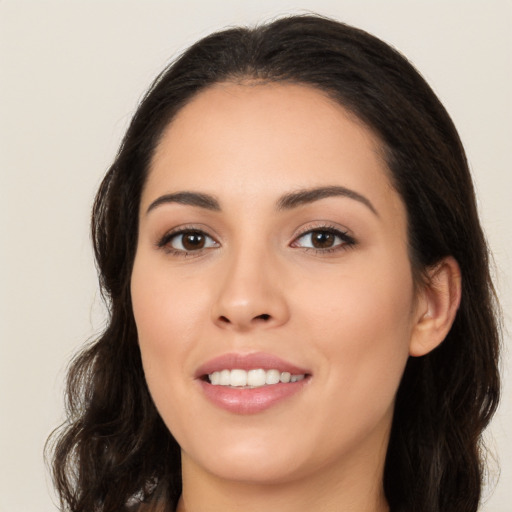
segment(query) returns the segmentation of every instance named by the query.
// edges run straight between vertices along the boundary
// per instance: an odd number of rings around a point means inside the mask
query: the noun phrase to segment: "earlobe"
[[[427,270],[427,281],[423,286],[418,298],[417,316],[411,338],[409,352],[411,356],[422,356],[428,353],[441,344],[450,330],[454,320],[460,303],[461,293],[461,275],[459,265],[453,257],[449,256]]]

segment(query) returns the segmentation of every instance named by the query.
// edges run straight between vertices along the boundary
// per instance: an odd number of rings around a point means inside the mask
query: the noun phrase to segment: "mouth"
[[[313,375],[307,370],[269,354],[261,353],[249,354],[226,354],[211,360],[200,367],[194,376],[201,385],[202,392],[209,401],[220,408],[236,414],[253,414],[261,412],[287,400],[300,393],[307,386]]]
[[[281,371],[278,369],[270,369],[259,368],[250,370],[238,369],[224,369],[219,371],[215,371],[209,374],[203,376],[203,380],[215,386],[223,386],[240,389],[252,389],[280,384],[285,384],[298,382],[306,378],[309,375],[304,373],[297,374],[293,374],[287,371]]]

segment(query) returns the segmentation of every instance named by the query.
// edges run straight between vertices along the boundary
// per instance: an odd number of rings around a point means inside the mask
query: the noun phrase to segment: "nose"
[[[248,251],[241,251],[224,262],[225,267],[221,273],[217,295],[213,309],[213,321],[222,328],[240,331],[247,331],[257,328],[270,328],[282,325],[289,320],[289,307],[286,297],[286,292],[283,274],[269,255],[261,254],[247,254]]]

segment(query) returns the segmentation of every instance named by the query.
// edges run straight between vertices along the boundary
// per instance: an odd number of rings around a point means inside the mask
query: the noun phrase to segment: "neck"
[[[282,482],[260,483],[225,480],[204,471],[183,453],[183,492],[176,512],[212,512],[221,510],[227,512],[244,510],[244,512],[260,512],[266,510],[278,510],[282,512],[309,512],[313,510],[320,512],[388,512],[389,508],[386,501],[382,485],[383,468],[382,457],[380,461],[370,460],[344,470],[338,466],[325,468],[305,477]]]

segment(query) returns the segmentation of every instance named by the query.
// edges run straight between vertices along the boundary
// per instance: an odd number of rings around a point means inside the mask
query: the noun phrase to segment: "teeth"
[[[288,372],[281,372],[276,369],[267,370],[261,369],[254,369],[247,371],[239,369],[225,369],[221,371],[216,371],[208,375],[210,383],[213,385],[254,388],[281,383],[298,382],[305,378],[305,374],[292,375]]]
[[[264,385],[266,382],[266,371],[262,369],[254,369],[247,372],[247,385],[254,387],[258,387]]]
[[[233,369],[235,370],[231,370],[230,381],[230,386],[239,387],[243,387],[247,385],[247,372],[243,370],[237,369]]]
[[[265,373],[265,384],[269,385],[276,384],[280,382],[281,375],[279,371],[277,370],[270,370],[266,372]]]
[[[225,369],[227,370],[223,370],[220,372],[213,372],[215,373],[219,373],[220,375],[220,379],[218,383],[218,384],[228,386],[230,385],[230,378],[231,380],[230,374],[231,374],[230,370],[229,370]]]

